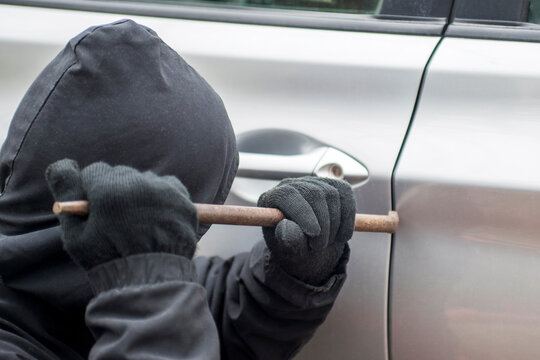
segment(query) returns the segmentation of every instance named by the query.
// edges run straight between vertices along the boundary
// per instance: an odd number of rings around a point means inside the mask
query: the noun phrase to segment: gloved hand
[[[257,206],[279,208],[285,215],[286,219],[280,221],[276,227],[263,227],[263,234],[271,255],[272,261],[276,261],[287,273],[307,283],[314,285],[321,285],[330,277],[343,253],[346,242],[352,237],[354,229],[354,220],[356,209],[353,193],[349,184],[343,181],[334,179],[313,177],[305,177],[293,179],[284,179],[277,186],[261,195]]]
[[[66,250],[76,263],[88,270],[95,266],[117,258],[143,253],[158,252],[170,253],[184,256],[191,259],[195,251],[197,239],[196,232],[198,224],[196,210],[189,198],[188,191],[178,179],[172,176],[161,177],[151,172],[142,173],[132,168],[124,166],[112,167],[102,162],[92,164],[80,171],[76,161],[65,159],[51,164],[46,171],[46,179],[56,201],[89,200],[90,204],[88,217],[65,214],[59,216],[62,232],[62,239]]]

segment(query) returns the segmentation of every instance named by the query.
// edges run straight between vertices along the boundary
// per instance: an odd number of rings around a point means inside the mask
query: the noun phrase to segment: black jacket
[[[175,175],[186,185],[194,202],[222,203],[226,197],[237,169],[238,158],[233,131],[220,98],[204,80],[151,30],[126,19],[113,24],[90,28],[73,39],[38,77],[19,106],[0,154],[0,314],[0,359],[163,359],[270,359],[289,358],[308,340],[327,315],[344,281],[348,248],[332,277],[322,287],[315,287],[291,277],[269,260],[268,250],[262,241],[248,254],[241,254],[227,260],[216,258],[197,258],[192,261],[180,256],[159,253],[136,255],[99,265],[87,273],[73,263],[62,247],[58,222],[50,211],[52,202],[43,174],[48,164],[65,157],[75,159],[82,166],[98,161],[132,166],[142,171],[151,170],[161,175]],[[208,228],[200,226],[198,235],[202,237]]]

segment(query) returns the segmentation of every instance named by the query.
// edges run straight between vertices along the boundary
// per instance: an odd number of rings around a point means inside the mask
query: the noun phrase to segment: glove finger
[[[321,228],[317,217],[311,205],[299,191],[294,187],[287,185],[282,186],[278,186],[261,195],[258,202],[258,206],[277,208],[283,212],[286,218],[287,218],[298,224],[298,225],[307,236],[312,237],[318,236],[321,232]]]
[[[306,236],[298,224],[293,221],[285,219],[278,223],[275,229],[275,238],[267,244],[270,250],[282,260],[289,259],[304,259],[307,255],[309,251],[309,247]]]
[[[319,178],[337,189],[339,193],[341,209],[341,219],[339,228],[336,235],[336,242],[346,242],[353,236],[356,211],[356,204],[353,191],[351,187],[347,182],[340,180],[328,178]]]
[[[316,218],[321,230],[319,234],[315,236],[309,236],[308,241],[311,249],[320,250],[328,246],[330,236],[331,224],[330,214],[325,192],[320,185],[312,183],[308,180],[303,178],[294,184],[290,184],[290,186],[294,186],[301,195],[310,206]]]
[[[177,178],[174,176],[167,176],[159,177],[156,175],[152,173],[155,176],[159,178],[178,193],[184,197],[190,199],[190,195],[187,189],[183,183]]]
[[[113,218],[116,222],[121,223],[125,220],[122,215],[128,205],[124,203],[129,198],[125,196],[125,192],[129,184],[121,180],[124,175],[134,170],[125,166],[119,166],[113,167],[103,162],[98,162],[85,167],[81,172],[81,176],[83,185],[86,190],[89,203],[89,210],[91,219],[96,228],[106,227],[109,226],[108,221],[114,217],[110,216],[101,216],[94,218],[92,214],[115,214],[119,216]]]
[[[199,226],[198,220],[197,211],[190,198],[190,195],[187,189],[181,181],[174,176],[166,176],[160,177],[154,174],[153,175],[157,177],[159,183],[163,184],[164,190],[160,193],[156,193],[155,196],[163,199],[164,207],[169,204],[172,213],[176,214],[183,219],[190,225],[185,228],[194,230],[196,234]],[[159,191],[161,187],[155,186],[156,191]],[[192,238],[197,242],[198,238],[196,236]]]
[[[125,216],[127,210],[131,208],[141,206],[145,199],[151,199],[153,195],[148,192],[150,187],[145,185],[145,180],[142,173],[137,170],[127,166],[111,166],[103,162],[99,162],[90,165],[82,170],[83,185],[87,191],[90,204],[90,212],[94,212],[102,214],[111,214],[114,218],[118,225],[122,224],[128,226],[130,221]],[[107,217],[101,216],[101,220],[105,222],[102,226],[108,221]],[[139,195],[133,196],[135,192]]]
[[[151,236],[145,241],[124,241],[125,237],[134,239],[142,233],[150,233],[145,229],[141,228],[142,224],[148,223],[148,208],[151,204],[152,195],[144,185],[145,182],[141,172],[126,166],[112,166],[103,162],[99,162],[89,165],[81,171],[83,183],[87,191],[90,208],[88,224],[82,237],[86,239],[101,239],[94,243],[87,241],[71,244],[68,250],[79,262],[85,268],[109,261],[113,259],[137,253],[146,253],[152,251]],[[133,211],[143,207],[146,211]]]
[[[103,162],[98,162],[90,165],[84,168],[81,172],[81,177],[83,186],[87,191],[87,193],[91,193],[93,189],[97,187],[101,187],[107,175],[112,171],[113,167]]]
[[[67,159],[57,161],[47,167],[45,174],[46,180],[53,195],[56,201],[80,200],[85,199],[80,170],[77,163],[73,160]]]
[[[134,237],[137,232],[133,230],[138,224],[142,223],[143,219],[130,220],[126,214],[133,205],[131,204],[133,197],[128,195],[129,189],[133,187],[139,173],[135,170],[126,166],[112,166],[103,162],[98,162],[85,167],[81,173],[84,186],[90,203],[88,223],[82,238],[87,239],[100,238],[99,242],[92,243],[88,241],[83,241],[71,244],[68,250],[79,262],[85,268],[106,262],[116,258],[131,254],[125,250],[122,239],[130,236]],[[140,242],[132,246],[139,252],[150,252],[146,242]],[[129,176],[133,174],[134,180]]]
[[[159,207],[163,209],[165,208],[174,213],[182,214],[183,216],[196,224],[197,220],[196,210],[190,198],[188,190],[180,180],[174,176],[159,176],[151,172],[146,172],[142,174],[141,181],[136,191],[143,192],[145,196],[140,199],[149,205],[154,204],[156,199],[160,199]]]
[[[97,240],[99,235],[94,231],[92,221],[87,221],[87,224],[83,226],[81,223],[79,227],[70,227],[67,229],[63,229],[63,238],[64,248],[73,260],[78,264],[87,270],[89,270],[97,264],[104,263],[120,256],[112,246],[106,246],[107,243],[102,241],[94,242],[88,241],[88,239]]]
[[[328,210],[329,218],[329,233],[328,237],[330,242],[334,242],[336,238],[337,233],[340,228],[341,218],[341,209],[340,196],[339,192],[336,188],[320,178],[316,177],[308,177],[304,179],[309,183],[317,187],[323,192]]]

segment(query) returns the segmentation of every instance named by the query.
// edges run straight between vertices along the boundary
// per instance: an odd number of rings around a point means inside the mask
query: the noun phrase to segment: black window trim
[[[98,12],[142,16],[149,16],[193,20],[212,21],[248,24],[335,30],[416,35],[441,36],[446,25],[446,18],[414,17],[402,17],[394,15],[372,15],[276,9],[200,4],[172,4],[155,2],[117,1],[57,0],[0,0],[0,4]]]
[[[495,40],[540,42],[540,25],[526,22],[525,18],[527,14],[524,8],[520,9],[520,6],[528,6],[529,0],[494,0],[475,2],[474,5],[474,11],[489,15],[489,11],[493,9],[493,5],[499,5],[499,11],[506,13],[512,13],[516,15],[515,21],[502,20],[496,19],[474,19],[472,14],[459,9],[460,4],[468,0],[456,0],[455,8],[458,13],[451,14],[451,20],[447,30],[443,35],[447,37],[452,37]],[[467,3],[468,7],[473,3]]]
[[[478,39],[492,40],[511,41],[534,42],[540,42],[540,26],[535,24],[521,23],[503,23],[495,25],[493,24],[483,24],[482,22],[464,21],[456,21],[449,25],[444,37],[452,37]]]

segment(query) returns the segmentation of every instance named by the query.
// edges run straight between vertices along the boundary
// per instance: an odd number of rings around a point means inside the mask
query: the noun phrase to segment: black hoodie
[[[93,358],[172,358],[230,358],[287,358],[296,352],[325,318],[344,280],[344,265],[323,287],[313,287],[291,277],[270,262],[268,251],[262,241],[248,254],[242,254],[225,261],[218,258],[198,258],[188,263],[154,254],[141,255],[134,261],[120,261],[96,274],[88,274],[74,264],[63,250],[58,222],[51,212],[52,198],[44,178],[44,171],[50,163],[66,157],[76,160],[82,167],[97,161],[130,166],[142,171],[151,170],[160,175],[174,175],[186,185],[195,203],[224,203],[238,166],[238,157],[233,131],[221,99],[201,76],[151,30],[127,19],[108,25],[92,27],[71,40],[66,47],[42,72],[27,92],[14,117],[0,155],[0,276],[0,358],[68,359]],[[146,301],[127,304],[130,291],[146,292]],[[106,291],[120,274],[133,276],[115,289]],[[166,339],[178,333],[178,341],[170,341],[163,347],[157,339]],[[200,226],[199,237],[208,229]]]

